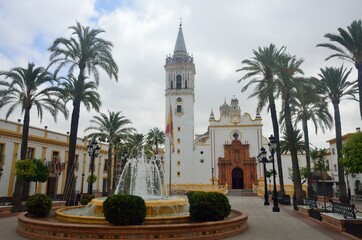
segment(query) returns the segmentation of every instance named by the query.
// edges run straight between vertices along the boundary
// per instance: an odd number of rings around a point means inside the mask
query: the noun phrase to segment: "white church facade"
[[[257,157],[262,146],[267,149],[268,139],[262,135],[262,117],[258,114],[254,117],[247,113],[242,113],[238,99],[234,96],[230,101],[230,105],[225,101],[219,108],[219,118],[211,110],[208,129],[204,134],[195,135],[194,128],[195,79],[196,71],[193,57],[187,52],[181,24],[180,25],[173,54],[166,57],[165,70],[165,110],[166,122],[171,110],[173,122],[173,151],[171,151],[171,142],[166,140],[164,168],[165,173],[164,178],[166,184],[199,184],[228,185],[228,189],[252,189],[254,185],[258,185],[258,179],[263,176],[262,167],[258,162]],[[287,164],[283,171],[284,179],[288,174],[288,168],[292,164]],[[291,182],[286,179],[287,184]]]

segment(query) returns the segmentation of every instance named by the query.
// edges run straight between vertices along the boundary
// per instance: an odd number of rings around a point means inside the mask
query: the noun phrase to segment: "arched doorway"
[[[242,169],[240,168],[234,168],[232,171],[232,189],[244,189],[244,174]]]

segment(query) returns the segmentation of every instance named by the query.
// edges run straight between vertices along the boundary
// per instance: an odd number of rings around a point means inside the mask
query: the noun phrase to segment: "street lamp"
[[[273,135],[272,134],[269,138],[269,145],[268,143],[270,154],[271,152],[271,159],[273,171],[274,190],[273,193],[273,212],[280,212],[280,209],[278,205],[277,189],[276,187],[275,166],[274,155],[277,145],[277,143]]]
[[[269,201],[268,200],[269,196],[268,195],[267,185],[266,172],[266,164],[268,161],[266,157],[266,151],[264,147],[263,146],[260,150],[260,154],[258,156],[259,162],[263,163],[264,179],[264,205],[269,205]]]
[[[90,182],[88,186],[88,193],[91,194],[92,194],[93,190],[93,181],[94,163],[95,157],[98,157],[100,150],[100,148],[96,140],[94,138],[87,146],[87,150],[89,155],[91,158],[91,177]]]

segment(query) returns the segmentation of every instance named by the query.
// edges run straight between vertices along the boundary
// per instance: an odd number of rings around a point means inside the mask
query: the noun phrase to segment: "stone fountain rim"
[[[17,233],[24,237],[32,239],[72,239],[76,238],[83,239],[95,238],[99,239],[118,238],[123,234],[128,236],[132,235],[136,238],[142,238],[142,236],[155,237],[167,239],[219,239],[237,235],[247,230],[247,224],[248,214],[232,209],[228,218],[220,221],[188,223],[156,224],[124,226],[114,226],[110,224],[90,224],[58,222],[51,222],[39,219],[31,218],[27,216],[27,212],[20,213],[18,216],[18,222]]]

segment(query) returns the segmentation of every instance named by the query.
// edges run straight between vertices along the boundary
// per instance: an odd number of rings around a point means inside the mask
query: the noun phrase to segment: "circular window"
[[[180,97],[178,97],[177,100],[177,102],[182,102],[182,98]]]
[[[201,151],[200,154],[203,154],[203,151]]]

